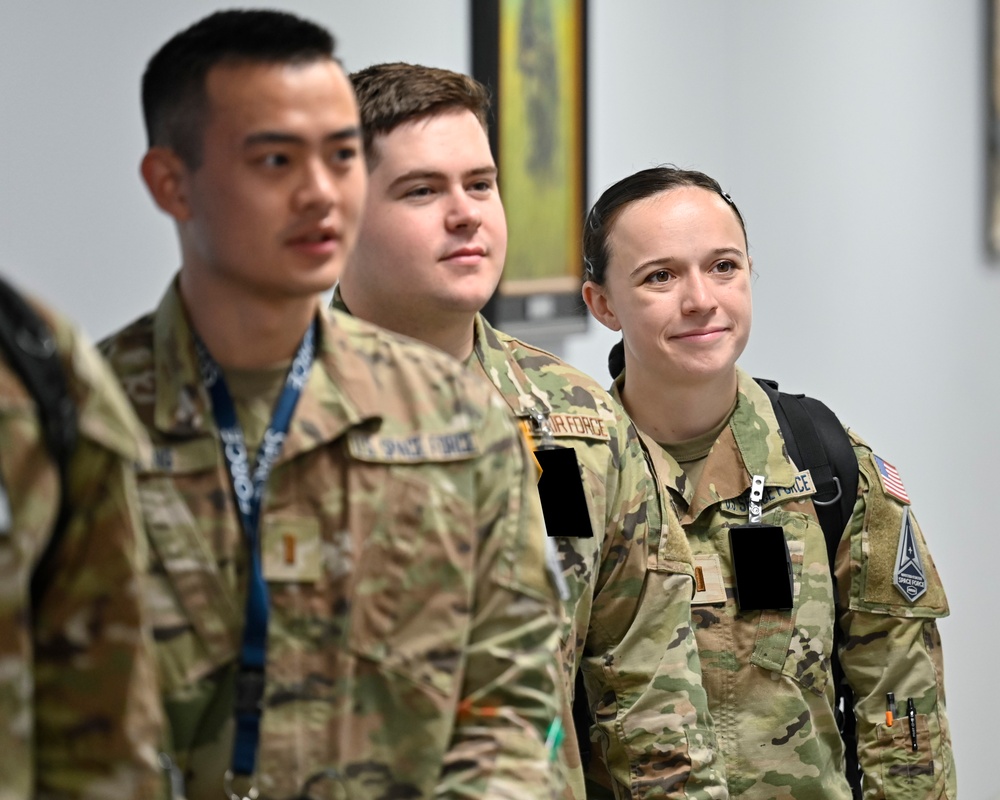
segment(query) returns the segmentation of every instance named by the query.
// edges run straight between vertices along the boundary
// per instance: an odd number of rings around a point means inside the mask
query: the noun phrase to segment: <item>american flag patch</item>
[[[897,470],[894,466],[873,454],[873,458],[880,476],[883,488],[886,493],[900,500],[907,505],[911,503]]]

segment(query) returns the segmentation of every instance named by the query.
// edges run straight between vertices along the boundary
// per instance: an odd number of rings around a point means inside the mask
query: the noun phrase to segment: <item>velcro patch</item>
[[[761,503],[762,508],[766,509],[778,502],[810,496],[815,494],[816,490],[809,470],[805,470],[796,474],[791,486],[765,486]],[[721,504],[723,511],[744,516],[748,515],[750,511],[747,492],[738,497],[724,500]]]
[[[885,493],[898,499],[905,504],[909,505],[911,502],[907,494],[898,472],[895,467],[882,459],[878,455],[871,454],[877,469],[883,489]]]
[[[315,518],[284,518],[276,516],[268,521],[262,533],[262,566],[264,577],[268,582],[297,582],[314,583],[320,579],[322,570],[322,558],[319,520]]]
[[[701,555],[695,554],[692,561],[694,567],[695,585],[695,593],[691,601],[692,605],[725,603],[727,598],[725,586],[722,574],[721,560],[718,554],[709,554]]]
[[[595,439],[606,441],[610,440],[610,435],[603,420],[593,416],[558,413],[553,413],[548,417],[553,437],[579,437]]]
[[[437,434],[421,433],[408,436],[394,436],[354,432],[348,433],[348,448],[351,455],[359,460],[379,462],[410,463],[453,461],[467,460],[478,455],[480,451],[473,432],[466,430]]]
[[[897,589],[912,603],[927,591],[927,579],[917,545],[912,526],[910,508],[905,508],[903,515],[898,548],[893,577],[893,581]]]

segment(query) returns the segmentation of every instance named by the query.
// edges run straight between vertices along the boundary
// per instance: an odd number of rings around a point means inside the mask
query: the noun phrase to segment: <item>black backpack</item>
[[[770,399],[790,457],[799,469],[809,469],[817,490],[813,502],[825,537],[835,596],[837,590],[833,567],[836,552],[853,510],[858,489],[858,465],[849,437],[835,414],[823,403],[813,398],[779,391],[777,382],[757,378],[757,382]],[[838,653],[843,634],[835,622],[831,671],[836,690],[835,711],[846,754],[846,775],[855,800],[861,800],[861,774],[857,756],[856,720],[853,709],[853,693],[844,676]]]
[[[57,466],[61,492],[59,510],[52,534],[33,572],[31,582],[31,599],[33,608],[37,607],[48,584],[56,550],[67,526],[70,510],[68,498],[68,480],[69,464],[77,439],[77,421],[75,405],[69,393],[66,377],[58,356],[52,332],[34,309],[7,282],[0,278],[0,346],[9,363],[35,401],[47,449]]]

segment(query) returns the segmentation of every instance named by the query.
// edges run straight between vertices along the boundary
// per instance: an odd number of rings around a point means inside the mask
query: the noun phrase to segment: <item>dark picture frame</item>
[[[499,186],[508,221],[508,247],[503,279],[483,314],[493,323],[529,339],[533,331],[543,337],[585,330],[588,313],[579,293],[583,277],[582,229],[587,193],[586,157],[587,23],[586,0],[471,0],[473,76],[489,87],[494,105],[490,141],[499,169]]]

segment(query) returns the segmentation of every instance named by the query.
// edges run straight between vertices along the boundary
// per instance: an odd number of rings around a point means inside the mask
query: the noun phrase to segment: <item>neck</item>
[[[428,314],[414,313],[408,314],[406,308],[396,304],[380,302],[379,298],[373,297],[363,292],[354,291],[355,286],[341,279],[340,291],[345,305],[352,315],[383,328],[418,340],[444,352],[463,362],[471,356],[474,344],[475,313],[457,312],[443,312],[431,318]]]
[[[419,340],[446,353],[459,361],[464,362],[472,355],[474,344],[474,323],[472,318],[453,325],[413,326],[408,330],[399,330],[398,332]]]
[[[728,374],[701,382],[680,385],[676,382],[629,366],[627,360],[622,399],[624,407],[639,429],[651,436],[655,441],[665,444],[679,443],[700,436],[718,425],[730,411],[737,391],[737,378],[735,370]]]
[[[179,283],[180,294],[192,325],[212,356],[221,367],[236,369],[258,369],[289,361],[293,358],[319,307],[320,295],[295,297],[265,298],[248,293],[234,293],[232,286],[220,287],[194,272],[181,268]]]

